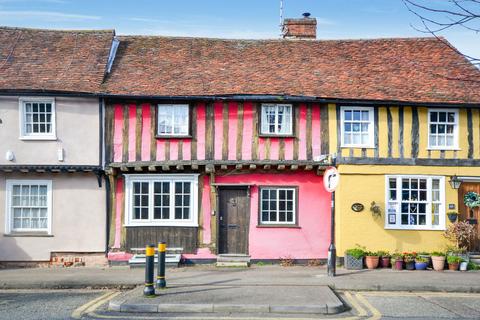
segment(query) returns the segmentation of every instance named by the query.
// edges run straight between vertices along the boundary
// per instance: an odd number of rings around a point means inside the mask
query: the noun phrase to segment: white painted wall
[[[106,196],[104,185],[99,189],[96,176],[92,173],[52,174],[37,174],[31,173],[25,174],[17,173],[15,174],[0,174],[0,261],[49,261],[51,252],[104,252],[105,248],[106,226]],[[6,179],[47,180],[52,180],[53,205],[52,210],[52,237],[25,236],[5,236],[6,194]]]
[[[23,165],[27,164],[36,165],[99,165],[99,98],[55,97],[56,121],[56,132],[57,140],[52,141],[36,140],[20,140],[19,100],[20,96],[0,96],[0,165]],[[8,150],[12,151],[15,156],[15,161],[7,161],[5,155]],[[64,162],[58,160],[58,148],[64,148]]]

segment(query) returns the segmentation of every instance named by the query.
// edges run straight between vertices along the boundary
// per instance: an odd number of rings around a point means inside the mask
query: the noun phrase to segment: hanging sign
[[[338,170],[334,167],[330,167],[325,170],[323,177],[323,180],[325,189],[329,192],[334,192],[338,185],[340,176]]]

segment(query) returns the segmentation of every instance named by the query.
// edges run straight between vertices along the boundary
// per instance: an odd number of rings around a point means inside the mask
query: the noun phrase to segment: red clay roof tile
[[[246,94],[291,95],[360,100],[386,100],[412,102],[453,103],[480,103],[480,71],[460,55],[435,38],[403,38],[393,39],[316,41],[306,40],[230,40],[198,38],[152,37],[146,36],[122,36],[111,76],[110,74],[103,89],[108,93],[122,95],[176,96]]]
[[[105,74],[105,70],[114,34],[114,30],[82,31],[66,31],[0,27],[0,91],[6,91],[23,90],[32,91],[36,90],[93,93],[98,93]]]

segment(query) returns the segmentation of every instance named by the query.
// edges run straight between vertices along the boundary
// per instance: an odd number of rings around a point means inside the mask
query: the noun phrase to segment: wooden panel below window
[[[126,246],[127,250],[134,248],[142,248],[149,244],[153,244],[156,246],[160,241],[164,241],[167,243],[167,247],[183,247],[183,253],[195,253],[197,246],[197,227],[175,227],[153,226],[144,226],[140,227],[126,227]]]

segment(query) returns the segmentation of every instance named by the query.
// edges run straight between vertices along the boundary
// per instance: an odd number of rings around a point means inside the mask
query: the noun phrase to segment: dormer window
[[[261,119],[261,135],[286,136],[290,136],[293,134],[292,125],[292,105],[288,104],[262,104]]]
[[[182,137],[189,136],[189,105],[171,104],[159,104],[158,107],[158,114],[157,118],[158,122],[157,127],[157,136],[162,137]]]
[[[55,125],[55,106],[54,99],[44,98],[22,98],[19,100],[20,118],[20,139],[29,140],[56,140]]]

